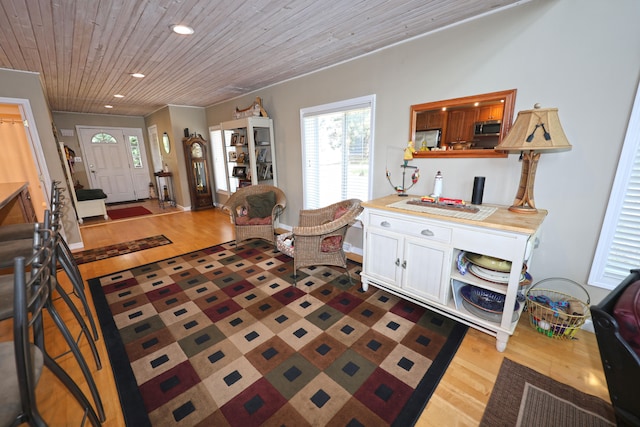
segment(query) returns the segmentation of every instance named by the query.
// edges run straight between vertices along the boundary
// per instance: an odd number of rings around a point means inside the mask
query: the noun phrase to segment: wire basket
[[[535,283],[528,291],[526,297],[526,309],[528,313],[531,326],[540,333],[556,339],[573,339],[575,334],[589,316],[589,308],[590,298],[586,289],[581,285],[569,279],[561,278],[548,278]],[[580,297],[574,295],[579,291]]]

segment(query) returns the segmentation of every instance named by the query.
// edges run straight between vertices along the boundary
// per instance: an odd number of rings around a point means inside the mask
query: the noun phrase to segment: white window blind
[[[375,110],[375,95],[363,97],[304,109],[300,110],[302,138],[304,208],[309,209],[319,208],[345,199],[354,198],[365,200],[370,199],[370,191],[374,120]]]
[[[609,289],[615,288],[623,278],[629,274],[630,269],[640,268],[640,86],[637,91],[612,190],[588,282],[591,285]]]

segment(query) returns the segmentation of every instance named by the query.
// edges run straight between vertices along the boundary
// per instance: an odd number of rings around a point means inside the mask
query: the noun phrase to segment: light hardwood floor
[[[481,418],[502,361],[506,357],[583,391],[609,401],[605,380],[594,334],[579,330],[576,341],[557,341],[536,333],[526,322],[521,321],[505,352],[500,354],[495,348],[495,338],[475,330],[470,329],[434,394],[431,398],[418,422],[417,426],[477,426]],[[195,212],[185,212],[106,223],[81,229],[86,250],[124,241],[162,234],[172,240],[173,244],[82,265],[80,269],[85,280],[232,240],[234,236],[227,215],[216,209]],[[38,400],[44,417],[53,426],[79,426],[81,417],[77,405],[52,375],[45,371],[38,389]],[[112,427],[124,425],[117,393],[103,340],[97,342],[104,368],[99,371],[93,370],[104,403],[107,419],[103,426]],[[79,370],[69,355],[61,359],[64,367],[86,389]],[[60,340],[58,331],[47,329],[50,345],[54,354],[59,349]],[[94,368],[86,342],[83,338],[80,345]],[[0,340],[7,340],[6,328],[0,330]]]

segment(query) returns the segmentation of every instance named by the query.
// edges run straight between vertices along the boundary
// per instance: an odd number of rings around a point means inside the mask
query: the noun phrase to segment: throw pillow
[[[248,205],[248,213],[250,218],[263,218],[271,215],[273,208],[276,203],[276,199],[275,194],[272,190],[262,194],[246,196],[246,200]]]

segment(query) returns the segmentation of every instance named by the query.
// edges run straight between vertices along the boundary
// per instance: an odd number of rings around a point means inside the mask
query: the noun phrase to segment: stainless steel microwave
[[[474,136],[497,136],[500,134],[501,124],[501,120],[493,120],[489,121],[476,122],[474,126]]]

